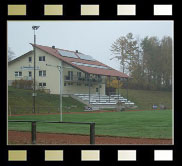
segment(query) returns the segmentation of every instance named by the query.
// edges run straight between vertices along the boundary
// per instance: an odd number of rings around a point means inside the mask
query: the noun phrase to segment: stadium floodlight
[[[34,31],[34,48],[33,46],[34,52],[34,81],[33,92],[32,97],[33,95],[33,113],[35,113],[35,100],[36,92],[35,94],[36,88],[36,83],[35,85],[36,77],[36,70],[35,72],[36,68],[35,70],[36,66],[36,52],[35,48],[36,42],[36,36],[35,31],[39,29],[38,28],[41,26],[32,26],[32,28]]]
[[[34,30],[37,30],[40,26],[32,26],[33,31]]]

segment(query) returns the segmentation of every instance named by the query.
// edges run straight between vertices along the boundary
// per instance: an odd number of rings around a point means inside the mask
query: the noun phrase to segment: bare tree
[[[125,68],[127,60],[127,41],[126,37],[122,36],[119,38],[112,44],[111,49],[110,51],[115,55],[117,55],[110,59],[111,60],[115,58],[119,60],[120,64],[120,66],[122,69],[123,73],[125,73]]]
[[[9,63],[12,59],[13,60],[15,53],[10,49],[12,48],[8,47],[8,61]]]
[[[132,33],[128,33],[126,36],[122,36],[117,39],[111,46],[111,47],[110,51],[115,55],[114,57],[109,60],[111,60],[115,58],[120,62],[120,67],[122,68],[122,72],[125,73],[127,69],[127,73],[130,74],[132,69],[131,69],[135,59],[136,50],[138,49],[137,45],[137,41],[134,38]]]

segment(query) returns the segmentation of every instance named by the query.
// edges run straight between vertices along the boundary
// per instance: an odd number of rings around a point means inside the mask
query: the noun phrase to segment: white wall
[[[61,61],[57,58],[37,48],[36,51],[36,66],[37,66],[42,70],[46,70],[46,77],[41,77],[39,76],[39,72],[40,71],[36,70],[36,81],[37,85],[40,82],[45,82],[46,84],[46,88],[44,89],[50,89],[51,94],[59,94],[60,78],[60,73],[56,67],[45,66],[48,64],[56,66],[61,64]],[[34,70],[22,70],[21,67],[24,66],[34,66],[34,62],[33,53],[31,53],[20,58],[9,64],[8,69],[8,80],[13,80],[25,78],[28,74],[29,71],[32,71],[32,79],[34,75]],[[72,67],[64,63],[62,63],[64,68],[63,69],[63,79],[62,83],[63,89],[63,94],[85,93],[89,93],[89,87],[84,85],[86,84],[82,82],[81,86],[78,86],[77,83],[73,83],[73,85],[68,86],[68,82],[64,82],[64,77],[68,75],[68,71],[73,71],[73,75],[76,76],[78,71],[80,71],[75,68],[72,68]],[[91,93],[94,94],[96,93],[96,89],[99,85],[93,85],[91,88]],[[15,77],[15,71],[22,71],[22,77]],[[100,88],[100,92],[101,94],[105,94],[105,84],[102,84],[102,88]],[[45,61],[39,61],[39,56],[45,56]],[[28,57],[32,57],[32,62],[30,63],[28,59]],[[82,71],[82,76],[84,77],[85,75]],[[66,83],[66,86],[64,86],[64,83]],[[65,68],[68,67],[70,68]]]
[[[59,65],[60,63],[60,62],[57,58],[50,55],[39,49],[36,49],[36,66],[40,68],[40,70],[46,70],[46,77],[40,77],[39,74],[39,70],[36,70],[36,84],[38,84],[40,82],[46,82],[46,88],[44,89],[50,89],[51,93],[55,94],[58,93],[59,89],[59,72],[57,68],[46,66],[46,64]],[[8,80],[16,80],[21,79],[27,76],[29,71],[32,71],[32,80],[34,77],[34,71],[32,70],[21,70],[21,67],[24,66],[34,66],[34,62],[33,53],[30,54],[25,56],[23,56],[17,60],[9,64],[8,69]],[[22,77],[15,77],[14,71],[22,71]],[[39,61],[39,56],[45,56],[45,61]],[[30,63],[28,59],[28,57],[32,57],[32,62]]]

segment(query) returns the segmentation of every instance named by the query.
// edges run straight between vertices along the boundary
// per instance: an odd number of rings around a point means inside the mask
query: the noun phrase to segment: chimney
[[[53,49],[55,49],[55,46],[52,46]]]
[[[76,50],[76,53],[78,53],[78,50]]]

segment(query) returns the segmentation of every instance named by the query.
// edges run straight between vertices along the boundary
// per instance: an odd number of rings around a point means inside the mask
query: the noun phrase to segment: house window
[[[66,83],[64,83],[64,86],[66,86]]]
[[[77,72],[77,77],[80,78],[81,78],[81,72]]]
[[[85,73],[85,78],[88,79],[89,78],[89,74],[87,73]]]
[[[68,78],[69,80],[73,80],[73,71],[68,71]]]
[[[32,72],[30,71],[28,73],[30,78],[31,76],[32,78]]]
[[[87,73],[85,73],[85,80],[88,81],[89,81],[90,75]]]
[[[39,71],[39,76],[41,77],[45,77],[46,75],[46,70],[41,70],[43,71]]]
[[[39,83],[39,87],[46,87],[46,83]]]
[[[15,73],[15,77],[22,77],[22,72],[20,71],[16,71]]]
[[[96,92],[98,92],[98,88],[96,88]]]
[[[45,61],[45,56],[39,56],[39,61]]]
[[[29,62],[32,62],[32,57],[28,57]]]

